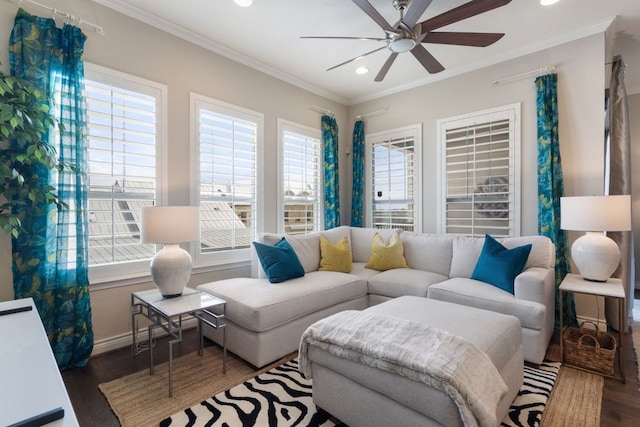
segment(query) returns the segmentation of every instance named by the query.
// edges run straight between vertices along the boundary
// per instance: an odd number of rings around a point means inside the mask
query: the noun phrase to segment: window
[[[279,226],[282,232],[289,234],[301,234],[320,230],[322,222],[322,147],[320,130],[306,127],[278,119],[278,128],[280,155],[280,201],[280,215]]]
[[[519,126],[520,104],[515,104],[499,108],[438,121],[439,145],[441,164],[440,179],[441,183],[438,187],[441,192],[439,199],[440,207],[439,226],[441,232],[460,234],[477,237],[489,234],[499,237],[518,236],[520,228],[519,201]]]
[[[419,232],[421,228],[419,211],[420,201],[420,192],[416,191],[420,180],[420,169],[419,165],[421,142],[421,126],[417,125],[404,128],[372,134],[366,136],[366,162],[369,166],[367,173],[368,200],[367,225],[376,228],[393,228]]]
[[[259,161],[258,147],[262,145],[263,119],[262,114],[198,95],[192,94],[193,137],[196,180],[199,184],[195,197],[200,206],[201,228],[200,246],[196,254],[196,263],[219,263],[250,260],[250,243],[256,239],[257,232],[260,228],[257,223],[259,209],[258,196],[260,192],[258,179]]]
[[[88,202],[89,230],[89,263],[93,280],[114,279],[113,268],[103,270],[99,267],[123,263],[129,264],[118,269],[118,276],[139,272],[148,273],[148,260],[155,252],[154,245],[140,245],[140,207],[152,205],[158,201],[160,192],[162,151],[163,102],[166,98],[166,88],[161,85],[100,67],[87,64],[85,85],[88,129]]]

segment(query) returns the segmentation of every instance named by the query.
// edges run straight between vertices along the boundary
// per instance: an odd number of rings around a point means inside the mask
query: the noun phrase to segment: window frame
[[[257,126],[256,133],[256,204],[255,235],[253,240],[257,239],[263,229],[263,156],[264,136],[264,114],[259,112],[196,93],[190,92],[190,118],[191,188],[190,200],[192,205],[200,207],[200,142],[199,138],[200,130],[199,111],[203,105],[209,110],[217,113],[240,118],[255,120]],[[189,246],[194,263],[194,267],[202,267],[243,263],[251,262],[251,247],[239,249],[233,249],[207,253],[200,252],[200,239],[196,242],[191,242]]]
[[[97,65],[85,62],[84,66],[85,72],[85,81],[94,81],[101,84],[111,85],[117,88],[137,92],[156,98],[156,135],[156,185],[155,204],[164,204],[167,198],[167,191],[168,173],[166,165],[168,154],[167,136],[168,132],[168,87],[163,84],[150,80]],[[95,265],[89,267],[89,280],[92,285],[101,283],[118,281],[140,277],[149,276],[149,258],[137,260]]]
[[[413,138],[414,144],[414,189],[414,205],[413,232],[419,233],[422,232],[422,191],[418,190],[422,184],[422,123],[371,133],[365,134],[365,227],[373,227],[373,201],[372,197],[373,189],[373,166],[372,145],[377,143],[394,139],[407,138]]]
[[[321,231],[324,227],[324,194],[323,187],[324,183],[323,170],[323,153],[322,134],[321,130],[303,125],[290,121],[284,119],[278,118],[277,123],[278,145],[277,150],[278,156],[277,193],[278,207],[277,218],[278,224],[277,228],[279,233],[285,233],[284,223],[285,219],[284,196],[284,133],[287,131],[299,134],[309,138],[313,138],[319,140],[319,156],[318,175],[317,177],[319,186],[317,203],[318,207],[318,212],[313,231]]]
[[[512,198],[513,214],[509,219],[509,236],[512,237],[521,235],[521,118],[521,102],[506,105],[437,120],[437,229],[439,233],[447,234],[446,210],[447,206],[446,197],[446,136],[447,130],[477,124],[481,124],[499,120],[509,119],[509,175],[513,182],[510,186],[510,198]]]

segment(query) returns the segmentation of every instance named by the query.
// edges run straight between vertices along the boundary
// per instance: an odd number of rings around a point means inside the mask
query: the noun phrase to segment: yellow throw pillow
[[[327,240],[323,235],[320,239],[321,258],[319,271],[332,271],[349,273],[352,269],[352,257],[351,250],[348,238],[345,236],[335,244],[333,244]]]
[[[397,268],[409,268],[403,255],[403,244],[398,233],[394,233],[390,239],[389,244],[385,244],[383,237],[379,233],[375,233],[372,240],[371,255],[368,262],[365,266],[365,268],[382,271]]]

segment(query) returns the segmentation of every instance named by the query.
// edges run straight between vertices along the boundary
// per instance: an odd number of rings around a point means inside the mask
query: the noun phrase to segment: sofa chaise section
[[[270,284],[267,279],[251,278],[235,278],[199,285],[198,289],[223,299],[227,302],[226,314],[227,348],[231,351],[256,367],[261,367],[297,349],[301,335],[308,326],[314,322],[337,312],[349,309],[361,310],[368,306],[367,281],[350,274],[331,272],[315,272],[308,273],[303,277],[276,284]],[[205,326],[204,335],[220,344],[222,343],[222,331]]]

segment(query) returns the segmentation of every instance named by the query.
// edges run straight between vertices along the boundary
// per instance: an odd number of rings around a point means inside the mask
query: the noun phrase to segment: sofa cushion
[[[383,271],[396,268],[409,268],[403,255],[404,251],[402,241],[399,236],[399,234],[392,234],[387,244],[379,233],[375,233],[372,239],[371,248],[371,255],[368,262],[364,267],[371,269]]]
[[[426,297],[428,288],[432,285],[448,279],[446,276],[431,272],[406,268],[395,269],[384,271],[369,278],[368,286],[369,294],[381,295],[388,297],[398,297],[406,295]]]
[[[373,237],[376,233],[379,233],[385,241],[389,241],[392,235],[400,230],[388,229],[362,228],[358,227],[350,227],[350,238],[353,258],[353,262],[359,262],[368,263],[371,253],[371,245]]]
[[[263,269],[270,283],[279,283],[287,280],[304,276],[305,272],[303,267],[298,258],[294,250],[286,239],[282,238],[279,242],[272,246],[270,245],[257,242],[253,242],[254,246]]]
[[[484,244],[484,239],[461,236],[454,236],[452,244],[452,250],[451,269],[449,275],[451,278],[455,277],[470,278],[472,274]],[[551,268],[555,267],[555,247],[549,238],[545,236],[524,236],[519,237],[496,239],[508,249],[531,243],[532,247],[524,270],[532,267]]]
[[[351,274],[335,272],[317,272],[308,273],[303,277],[276,284],[270,284],[266,279],[248,278],[238,278],[222,280],[201,285],[196,288],[227,301],[226,317],[236,324],[253,332],[263,332],[296,320],[315,312],[344,302],[367,296],[367,284],[365,280]]]
[[[364,262],[352,262],[352,269],[350,274],[356,275],[364,279],[368,279],[375,275],[380,274],[380,271],[376,270],[369,269],[365,267],[366,263]]]
[[[409,267],[415,269],[433,272],[443,275],[448,276],[450,272],[453,247],[453,236],[447,235],[427,234],[403,231],[400,236],[403,242],[404,250],[404,256]]]
[[[544,305],[539,303],[525,300],[517,299],[513,295],[490,284],[472,279],[460,278],[454,278],[433,285],[428,288],[427,296],[431,299],[435,299],[491,311],[514,316],[520,320],[522,327],[538,330],[544,327],[544,323],[546,319],[546,309]]]
[[[528,244],[511,249],[506,248],[487,233],[482,250],[471,277],[473,279],[483,281],[493,285],[514,295],[514,281],[516,276],[521,273],[527,261],[532,245]]]
[[[349,273],[352,268],[352,259],[351,250],[348,238],[345,236],[336,243],[334,245],[323,236],[320,237],[321,258],[319,271],[333,271]]]

